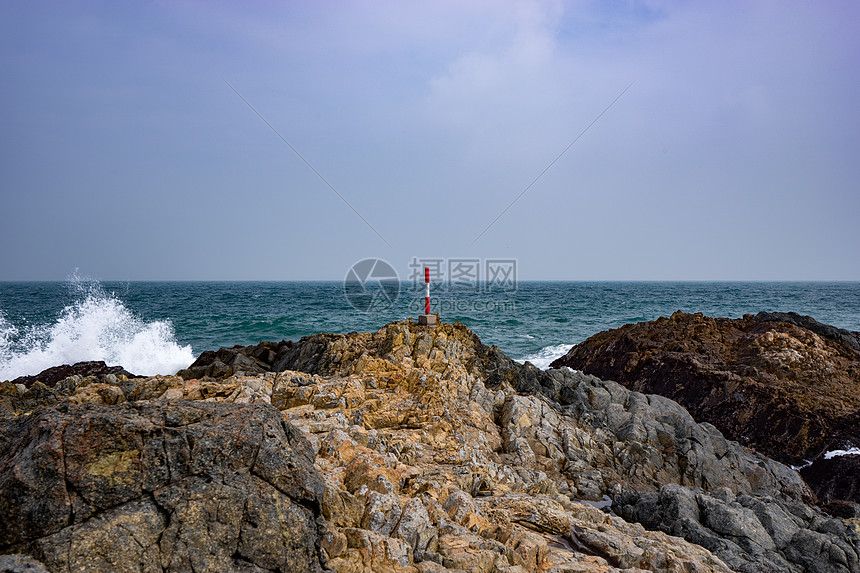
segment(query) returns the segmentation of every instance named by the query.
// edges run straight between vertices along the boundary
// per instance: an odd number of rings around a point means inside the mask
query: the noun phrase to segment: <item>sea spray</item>
[[[133,314],[116,295],[106,293],[97,281],[83,281],[75,277],[69,282],[75,301],[63,309],[53,323],[36,325],[14,325],[0,312],[0,380],[10,380],[22,375],[34,375],[49,367],[83,361],[101,360],[110,365],[119,365],[131,372],[142,375],[173,374],[193,362],[194,357],[190,346],[181,346],[177,343],[172,325],[169,321],[145,321]]]
[[[4,312],[0,308],[0,359],[6,355],[7,349],[11,349],[15,340],[17,339],[18,329],[8,321]]]
[[[565,355],[571,349],[573,345],[567,344],[559,344],[546,346],[542,348],[536,353],[528,355],[517,361],[522,362],[529,362],[541,369],[547,369],[552,361]]]
[[[624,325],[637,317],[652,320],[681,310],[719,317],[739,318],[744,314],[767,310],[790,310],[813,317],[824,323],[854,331],[860,330],[860,283],[638,283],[534,282],[521,281],[515,291],[498,295],[500,304],[509,301],[514,308],[507,312],[490,311],[441,315],[443,323],[458,321],[469,327],[485,344],[494,344],[512,358],[540,363],[542,351],[552,358],[564,354],[565,345],[578,343],[599,332]],[[416,316],[410,309],[413,299],[405,294],[409,283],[404,281],[403,293],[389,310],[376,313],[359,313],[348,304],[341,281],[289,282],[101,282],[104,291],[113,292],[135,316],[145,321],[166,320],[179,345],[190,344],[194,353],[237,345],[252,345],[263,341],[298,340],[304,336],[322,332],[373,332],[388,322]],[[86,283],[33,283],[0,281],[0,307],[5,313],[10,327],[18,329],[7,339],[6,350],[25,351],[32,347],[20,345],[30,326],[54,324],[65,306],[86,299]],[[486,292],[458,292],[456,297],[471,305],[484,304]],[[519,324],[507,323],[512,316]],[[551,348],[561,346],[556,354]]]
[[[860,448],[856,447],[851,447],[847,449],[842,449],[830,451],[826,452],[823,457],[826,460],[832,459],[834,457],[838,457],[850,455],[860,455]]]

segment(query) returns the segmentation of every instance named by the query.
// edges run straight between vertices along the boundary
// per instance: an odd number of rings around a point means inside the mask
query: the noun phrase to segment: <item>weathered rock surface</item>
[[[79,362],[73,365],[63,365],[49,368],[34,376],[25,376],[17,378],[11,381],[12,384],[23,384],[25,388],[29,388],[38,381],[47,386],[52,387],[59,381],[75,375],[83,377],[103,377],[107,375],[122,376],[129,378],[136,377],[120,366],[107,366],[104,361],[89,361],[87,362]]]
[[[860,339],[857,334],[818,323],[812,318],[790,313],[761,313],[741,319],[714,318],[678,312],[669,317],[612,330],[591,337],[554,362],[553,366],[567,366],[602,378],[614,380],[631,389],[668,396],[686,407],[697,420],[710,422],[728,436],[775,459],[799,466],[838,446],[860,446]],[[814,489],[826,497],[836,491],[849,492],[847,499],[860,502],[860,473],[855,472],[853,486],[832,488],[823,484],[830,478],[821,472],[806,472]]]
[[[480,531],[511,521],[540,532],[563,531],[566,526],[546,527],[551,504],[559,503],[561,515],[575,513],[568,501],[659,493],[665,483],[703,492],[721,491],[755,501],[768,511],[782,503],[828,519],[802,503],[812,496],[794,471],[724,439],[712,424],[696,424],[688,412],[669,399],[629,391],[618,385],[564,369],[546,372],[514,363],[499,351],[448,325],[427,333],[408,325],[390,325],[376,333],[350,336],[321,335],[299,341],[284,358],[281,366],[314,374],[309,378],[295,371],[279,374],[291,382],[273,392],[273,400],[296,424],[321,438],[318,464],[331,487],[354,494],[363,487],[379,496],[397,492],[394,476],[400,474],[400,496],[416,491],[441,503],[450,520]],[[725,539],[728,549],[722,553],[737,563],[777,563],[773,570],[806,571],[814,564],[822,571],[850,571],[843,561],[785,552],[763,526],[758,529],[771,541],[760,540],[771,552],[769,562],[758,558],[753,545],[729,544],[731,534],[749,525],[733,521],[747,516],[728,514],[713,538]],[[584,552],[596,554],[615,567],[656,568],[628,556],[644,550],[641,542],[624,558],[618,549],[630,541],[616,531],[611,544],[594,542],[594,522],[571,528],[564,541]],[[519,520],[492,510],[514,495],[526,499],[533,521]],[[849,523],[827,534],[858,555],[857,530]],[[388,461],[357,457],[364,446],[389,455]],[[338,495],[335,506],[347,508],[346,496]],[[410,478],[417,469],[424,468],[414,484]],[[802,523],[797,530],[820,533]]]
[[[814,492],[820,500],[832,504],[840,500],[853,501],[854,508],[843,507],[840,512],[850,511],[860,517],[860,488],[860,455],[847,455],[827,459],[820,457],[811,464],[801,469],[800,474],[812,487]]]
[[[185,379],[209,377],[220,379],[235,375],[250,375],[277,370],[276,365],[292,347],[293,341],[282,341],[278,343],[264,341],[257,345],[251,346],[242,346],[238,345],[231,348],[222,348],[216,351],[204,351],[189,368],[180,371],[176,374]]]
[[[132,412],[192,407],[206,401],[248,412],[279,410],[287,428],[298,427],[309,442],[315,469],[323,479],[315,535],[307,544],[320,549],[316,565],[339,572],[380,571],[403,572],[470,571],[491,573],[642,570],[674,572],[732,571],[727,563],[769,563],[775,571],[849,571],[860,545],[856,520],[834,520],[803,503],[813,495],[795,471],[726,439],[712,424],[697,424],[686,410],[667,398],[630,391],[617,384],[565,369],[546,371],[513,362],[496,348],[484,346],[465,326],[444,324],[430,329],[407,322],[390,324],[374,333],[311,336],[291,345],[281,344],[263,361],[268,372],[219,378],[204,373],[215,361],[200,365],[205,378],[159,377],[115,382],[122,400],[106,406],[104,382],[82,380],[49,391],[59,406],[17,414],[11,425],[65,411]],[[163,495],[132,497],[81,520],[107,519],[118,506],[139,521],[123,524],[125,535],[143,539],[160,526],[161,507],[181,507],[180,516],[222,514],[200,508],[221,498],[185,489],[168,504]],[[662,520],[647,521],[641,506],[654,496],[662,496],[667,483],[715,507],[697,514],[710,537],[697,538],[698,528],[669,533]],[[798,546],[781,544],[786,534],[758,517],[789,507],[811,517],[795,523]],[[40,559],[52,570],[59,570],[32,538],[4,545],[4,552],[20,552]],[[72,518],[86,515],[95,496],[73,487],[69,495]],[[164,553],[190,547],[188,554],[203,550],[175,541],[164,532],[156,545],[163,565]],[[759,525],[727,500],[749,500]],[[315,515],[314,502],[286,494],[292,504]],[[198,519],[180,532],[209,531]],[[738,539],[745,527],[754,533],[755,545]],[[235,348],[232,356],[254,356],[255,350]],[[260,530],[254,548],[275,533]],[[259,570],[232,562],[223,570]],[[618,507],[631,508],[622,518],[611,512]],[[252,561],[262,571],[276,567]],[[136,544],[139,553],[153,545]],[[19,434],[0,434],[1,441]],[[157,511],[149,519],[150,503]]]
[[[662,487],[658,493],[633,493],[619,496],[615,510],[627,519],[664,532],[684,538],[710,550],[736,572],[751,573],[766,571],[860,571],[856,533],[857,523],[821,516],[800,503],[765,497],[744,495],[735,496],[729,489],[721,488],[708,494],[699,489],[670,484]]]
[[[42,564],[29,557],[17,554],[11,555],[0,555],[0,573],[48,573]]]
[[[12,381],[0,381],[0,421],[10,419],[32,410],[41,405],[55,405],[64,401],[81,402],[96,402],[112,404],[126,401],[121,387],[133,388],[134,384],[127,381],[136,377],[119,366],[107,367],[103,361],[90,361],[50,368],[34,376],[20,377]],[[84,392],[79,392],[85,387],[90,387]],[[71,397],[76,394],[80,396]]]
[[[271,407],[170,401],[155,403],[142,402],[117,406],[64,404],[55,408],[45,407],[0,426],[0,524],[0,552],[21,553],[37,558],[51,571],[316,571],[322,570],[317,542],[319,535],[317,521],[325,485],[313,465],[313,450],[298,430],[283,421],[277,410]]]

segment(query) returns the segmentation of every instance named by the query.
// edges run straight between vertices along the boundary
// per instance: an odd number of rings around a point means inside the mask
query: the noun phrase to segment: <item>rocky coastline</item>
[[[860,447],[860,333],[835,328],[794,313],[760,313],[735,320],[678,312],[669,317],[630,325],[594,335],[551,364],[555,367],[565,366],[606,379],[611,379],[635,391],[659,394],[677,401],[697,420],[714,424],[724,435],[784,463],[803,468],[801,472],[823,504],[835,511],[852,511],[844,502],[860,503],[860,455],[824,460],[824,452]]]
[[[0,382],[0,571],[173,571],[500,572],[717,571],[860,572],[860,514],[831,515],[818,508],[816,495],[795,470],[723,435],[714,423],[698,421],[677,401],[564,367],[545,371],[515,362],[457,323],[424,328],[408,320],[389,324],[374,333],[319,334],[294,342],[270,342],[203,353],[196,362],[174,376],[136,377],[128,373],[70,374],[61,379]]]

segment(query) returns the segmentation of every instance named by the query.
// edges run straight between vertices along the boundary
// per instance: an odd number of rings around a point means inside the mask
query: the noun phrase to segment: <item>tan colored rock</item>
[[[157,376],[153,377],[135,380],[132,390],[128,394],[128,401],[153,400],[159,398],[169,389],[174,388],[182,388],[185,384],[184,380],[178,377],[172,376]]]
[[[322,521],[319,548],[328,568],[338,572],[414,572],[467,571],[493,573],[601,572],[647,570],[665,572],[729,572],[724,562],[702,547],[661,532],[649,531],[580,501],[602,502],[628,491],[658,492],[664,483],[710,491],[723,486],[734,495],[759,493],[792,500],[802,495],[802,483],[790,469],[754,455],[725,440],[713,426],[696,424],[685,410],[668,399],[628,391],[617,384],[565,371],[544,372],[515,364],[496,349],[485,347],[464,326],[445,324],[431,330],[408,323],[392,323],[373,333],[310,336],[295,344],[278,346],[277,372],[214,379],[189,377],[199,371],[214,370],[216,360],[185,371],[189,378],[157,377],[124,382],[125,396],[131,400],[188,400],[245,403],[272,403],[286,421],[299,428],[317,454],[314,465],[326,483],[319,506]],[[231,349],[232,356],[270,350],[262,344],[254,350]],[[98,388],[84,389],[80,395],[98,395]],[[727,520],[725,530],[734,535],[734,522]]]
[[[405,541],[363,529],[345,527],[342,531],[347,541],[347,549],[337,558],[330,560],[329,565],[335,572],[352,571],[368,571],[384,573],[418,573],[413,564],[411,547]]]
[[[333,524],[342,527],[358,527],[364,512],[364,501],[358,498],[351,493],[327,482],[323,498],[322,510],[323,516]]]
[[[73,396],[67,399],[68,402],[80,404],[85,403],[95,403],[113,405],[125,402],[126,400],[121,388],[117,386],[103,383],[95,383],[84,386],[78,389]]]

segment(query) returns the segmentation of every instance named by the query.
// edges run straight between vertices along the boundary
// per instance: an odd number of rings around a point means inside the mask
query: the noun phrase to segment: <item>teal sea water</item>
[[[363,311],[350,304],[341,282],[138,282],[124,283],[75,280],[63,283],[0,283],[0,381],[38,372],[50,366],[86,360],[104,360],[110,364],[120,364],[135,374],[173,373],[191,363],[202,351],[225,346],[255,344],[263,340],[289,340],[320,332],[374,331],[388,322],[413,317],[423,312],[423,290],[404,281],[396,298],[378,299],[374,309]],[[761,311],[791,311],[810,315],[821,322],[860,332],[860,282],[781,282],[519,282],[513,290],[477,288],[433,293],[431,311],[439,312],[443,321],[466,323],[486,344],[495,344],[515,360],[529,360],[542,368],[572,346],[596,333],[628,323],[652,320],[679,310],[733,318]]]

